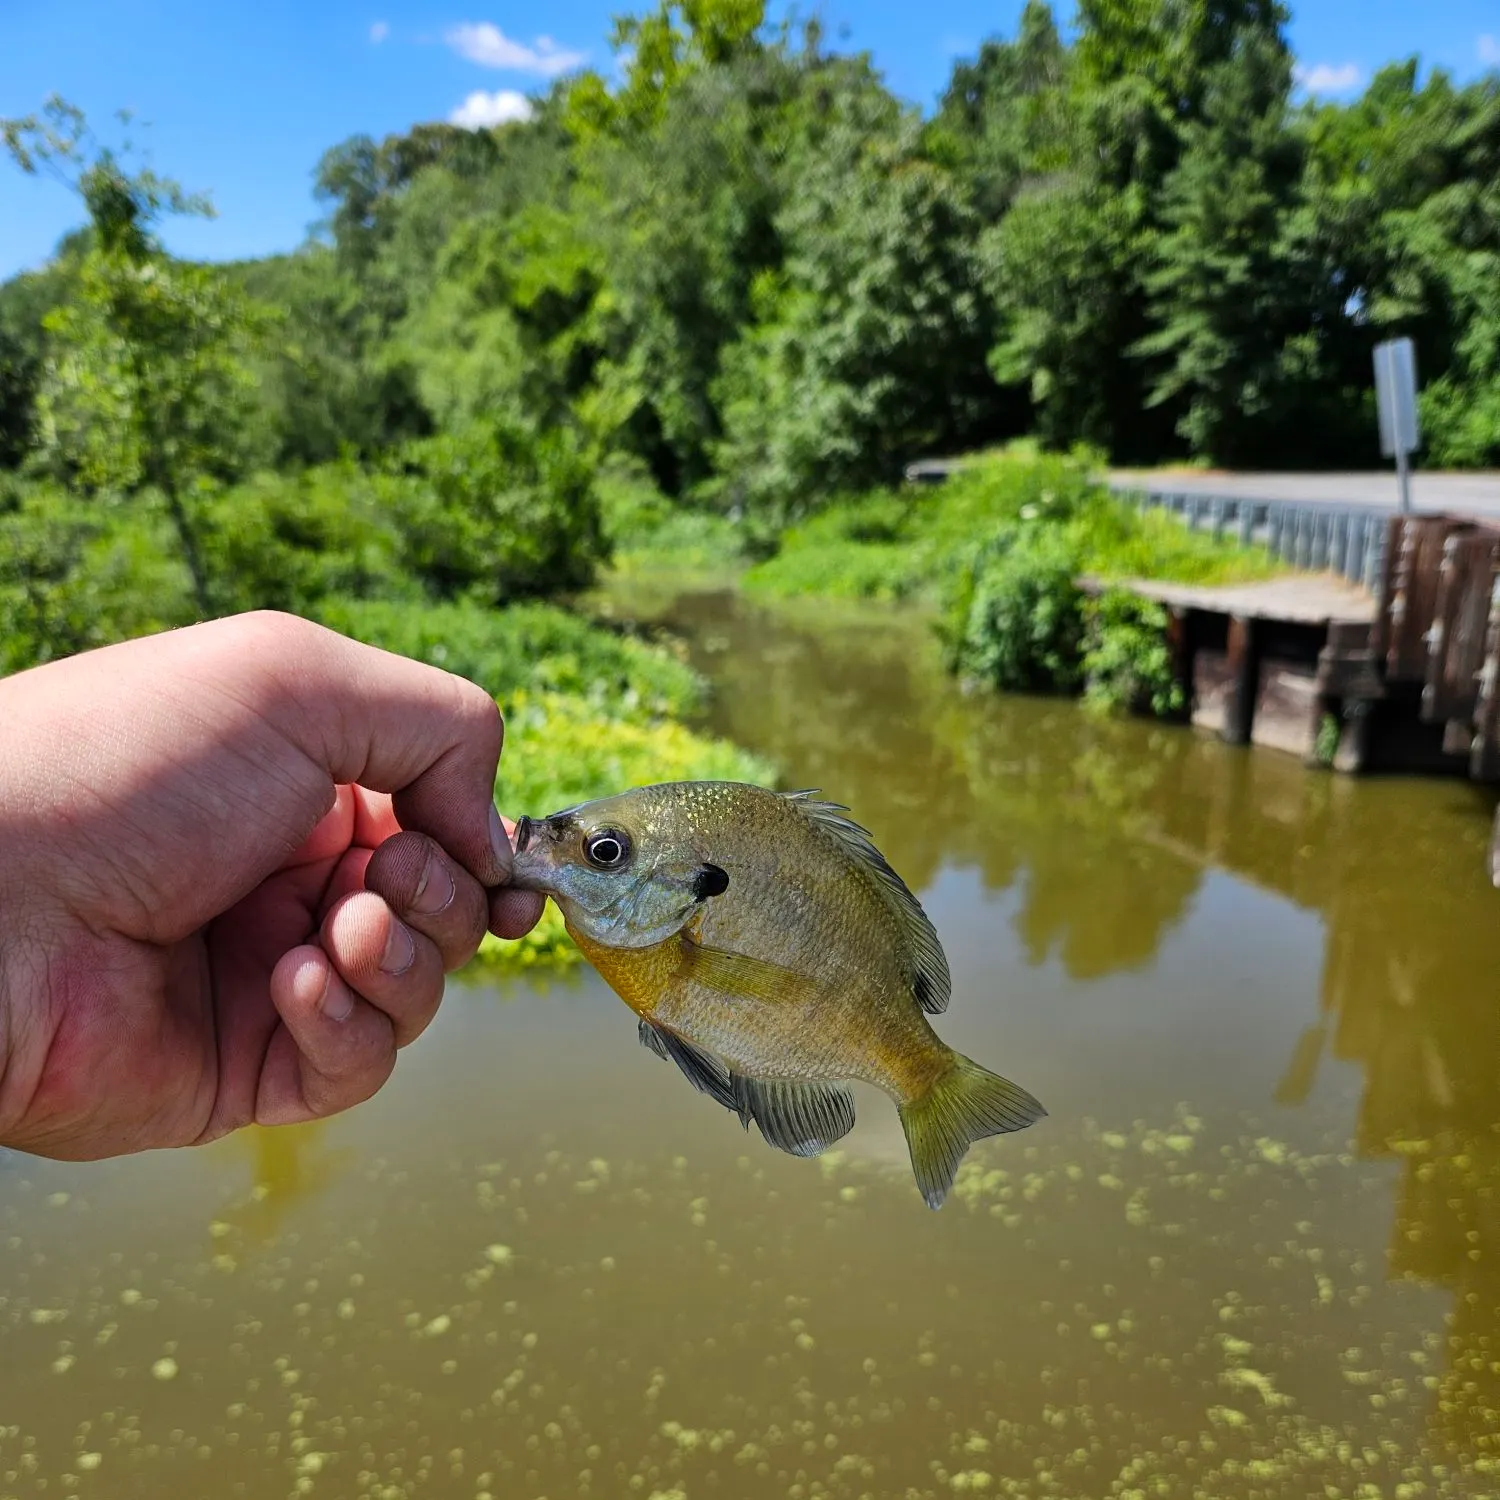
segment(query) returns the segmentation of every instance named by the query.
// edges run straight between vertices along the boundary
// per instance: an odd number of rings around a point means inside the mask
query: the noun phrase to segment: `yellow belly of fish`
[[[650,1018],[669,984],[682,972],[681,940],[675,937],[646,949],[627,949],[607,948],[592,941],[569,925],[568,931],[588,962],[597,970],[619,997],[637,1014]]]
[[[820,1060],[828,1065],[808,1073],[796,1068],[785,1074],[781,1067],[761,1067],[746,1056],[734,1063],[735,1053],[743,1050],[688,1030],[687,1038],[720,1054],[753,1076],[803,1076],[859,1078],[879,1086],[899,1101],[919,1096],[951,1066],[951,1054],[924,1025],[899,1028],[900,1034],[865,1034],[862,1045],[844,1055]],[[568,931],[583,954],[630,1009],[645,1018],[654,1018],[662,1001],[678,986],[690,969],[681,934],[646,949],[605,948],[570,926]]]

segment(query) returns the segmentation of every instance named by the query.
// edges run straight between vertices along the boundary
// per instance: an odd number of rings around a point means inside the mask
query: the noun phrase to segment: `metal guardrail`
[[[1181,516],[1190,529],[1210,532],[1217,539],[1234,536],[1245,546],[1260,544],[1289,565],[1312,571],[1332,571],[1372,592],[1378,592],[1384,565],[1389,519],[1388,512],[1329,503],[1302,503],[1112,486],[1113,493],[1142,509],[1160,508]]]

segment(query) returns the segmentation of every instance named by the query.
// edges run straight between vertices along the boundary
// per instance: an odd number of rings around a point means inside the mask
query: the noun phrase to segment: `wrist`
[[[38,1150],[38,1112],[47,1113],[42,1098],[58,1029],[56,1003],[59,989],[65,987],[43,935],[47,924],[35,913],[20,913],[12,905],[3,906],[4,945],[0,955],[0,1148]]]
[[[47,933],[57,931],[57,923],[46,920],[32,845],[14,800],[7,808],[4,787],[0,787],[0,1147],[26,1149],[20,1136],[40,1086],[51,1036],[52,956]]]

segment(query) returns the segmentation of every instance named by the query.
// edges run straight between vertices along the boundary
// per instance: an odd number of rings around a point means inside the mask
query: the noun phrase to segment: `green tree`
[[[35,412],[36,465],[92,493],[132,496],[153,490],[165,499],[202,614],[212,611],[211,590],[188,505],[195,484],[231,476],[239,466],[250,376],[245,357],[257,324],[251,306],[216,272],[167,258],[152,230],[167,213],[210,213],[209,205],[148,169],[129,172],[120,153],[95,142],[80,111],[55,99],[40,117],[4,121],[0,126],[15,162],[27,173],[47,168],[76,190],[89,213],[92,242],[79,262],[69,298],[43,319],[48,341]]]
[[[1285,407],[1280,353],[1300,310],[1288,296],[1288,271],[1279,252],[1283,220],[1292,202],[1300,167],[1299,142],[1285,129],[1292,59],[1278,35],[1245,30],[1229,56],[1212,67],[1204,89],[1201,117],[1183,126],[1183,154],[1163,186],[1162,233],[1157,243],[1160,263],[1142,277],[1155,329],[1135,346],[1156,372],[1147,403],[1182,409],[1176,428],[1194,453],[1241,464],[1263,449],[1267,426]]]
[[[1051,125],[1027,140],[1009,211],[987,236],[984,250],[999,332],[991,363],[999,380],[1027,388],[1043,435],[1059,445],[1082,439],[1102,445],[1118,458],[1152,460],[1170,452],[1185,393],[1164,393],[1134,350],[1159,329],[1146,277],[1161,258],[1167,183],[1183,158],[1191,131],[1203,123],[1216,68],[1251,57],[1257,38],[1279,50],[1285,13],[1273,0],[1081,0],[1078,38],[1056,84],[1041,87],[1030,115]],[[1042,17],[1032,13],[1033,37],[1042,35]]]
[[[783,262],[756,278],[752,325],[725,356],[724,375],[716,385],[726,435],[715,451],[720,498],[748,506],[773,524],[818,505],[839,490],[895,479],[913,455],[982,441],[996,432],[1004,411],[983,359],[991,337],[975,251],[977,223],[970,201],[953,174],[923,154],[920,124],[881,87],[865,59],[830,61],[804,80],[785,162],[786,193],[775,221]]]
[[[18,468],[31,447],[35,415],[35,402],[44,367],[46,314],[67,296],[73,255],[66,253],[44,270],[20,275],[0,286],[0,469]]]
[[[1072,55],[1061,39],[1051,6],[1044,0],[1027,0],[1014,41],[992,39],[983,43],[975,60],[958,60],[928,137],[928,150],[967,182],[981,218],[991,224],[1005,215],[1027,178],[1068,161],[1070,122],[1065,106],[1067,75]]]

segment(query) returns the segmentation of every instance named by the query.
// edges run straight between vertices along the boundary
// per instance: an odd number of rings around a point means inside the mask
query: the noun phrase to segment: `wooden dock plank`
[[[1202,586],[1155,580],[1126,579],[1104,580],[1090,575],[1079,580],[1080,587],[1093,594],[1109,587],[1121,588],[1176,610],[1196,610],[1255,620],[1272,620],[1311,625],[1340,623],[1369,625],[1375,619],[1376,601],[1371,593],[1332,574],[1311,574],[1278,578],[1259,583],[1225,586]]]

